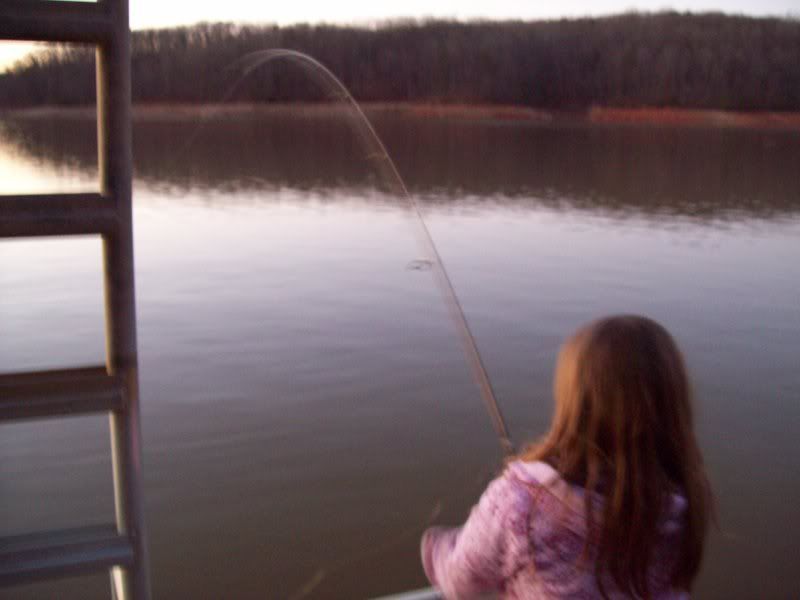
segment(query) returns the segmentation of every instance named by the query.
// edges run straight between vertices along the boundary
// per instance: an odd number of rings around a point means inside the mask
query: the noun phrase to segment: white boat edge
[[[443,596],[433,588],[425,588],[393,595],[380,597],[373,600],[443,600]]]

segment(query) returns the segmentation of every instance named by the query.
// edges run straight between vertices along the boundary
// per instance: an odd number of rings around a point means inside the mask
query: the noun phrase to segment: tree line
[[[591,106],[708,108],[742,110],[800,110],[800,20],[666,12],[653,14],[629,13],[612,17],[525,22],[394,21],[374,28],[324,25],[261,25],[209,24],[134,32],[132,38],[133,101],[137,103],[204,103],[220,101],[227,93],[234,102],[262,102],[325,99],[326,93],[300,69],[290,64],[274,63],[260,67],[241,80],[237,62],[246,54],[270,48],[291,48],[312,55],[337,75],[359,101],[513,104],[548,109],[580,110]],[[0,77],[0,107],[92,104],[95,99],[94,52],[76,45],[60,45],[29,55]]]

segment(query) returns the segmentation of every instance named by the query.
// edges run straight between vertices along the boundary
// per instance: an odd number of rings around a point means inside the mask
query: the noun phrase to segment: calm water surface
[[[154,593],[157,598],[292,598],[358,598],[424,586],[417,550],[418,533],[438,502],[441,523],[458,523],[499,465],[500,451],[429,273],[408,268],[419,253],[404,202],[388,192],[345,122],[335,118],[279,118],[257,113],[207,122],[198,134],[194,121],[169,118],[142,120],[135,125],[135,224],[146,495]],[[700,437],[719,502],[719,521],[698,586],[699,598],[800,598],[800,511],[800,360],[800,137],[795,133],[701,129],[615,128],[499,122],[427,121],[383,114],[376,123],[412,192],[419,198],[487,362],[515,441],[542,435],[551,415],[550,379],[559,342],[579,324],[608,312],[643,312],[661,321],[673,332],[687,356],[695,386]],[[104,352],[100,240],[88,238],[0,243],[0,371],[100,364]],[[114,517],[106,419],[95,417],[0,427],[0,534],[111,521]],[[4,120],[0,126],[0,192],[96,190],[95,129],[89,120]],[[108,598],[107,579],[99,576],[4,590],[2,598]]]

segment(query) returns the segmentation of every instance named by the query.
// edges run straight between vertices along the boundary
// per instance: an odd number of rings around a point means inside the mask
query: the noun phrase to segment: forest
[[[800,110],[800,20],[668,12],[648,14],[630,13],[609,17],[527,22],[392,21],[373,27],[318,25],[295,26],[214,24],[133,32],[132,41],[133,99],[135,103],[184,104],[213,103],[224,99],[249,103],[323,100],[328,96],[297,65],[274,63],[263,65],[241,80],[241,59],[249,53],[271,48],[295,49],[312,55],[341,79],[358,101],[518,105],[553,110],[581,110],[591,107],[662,107],[786,111]],[[27,56],[0,77],[0,107],[92,104],[95,99],[94,51],[87,47],[60,44]]]

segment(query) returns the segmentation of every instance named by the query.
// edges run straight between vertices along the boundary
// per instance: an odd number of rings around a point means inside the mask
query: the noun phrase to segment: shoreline
[[[411,102],[377,102],[359,104],[368,116],[402,115],[415,118],[510,121],[525,123],[575,123],[580,124],[732,128],[800,131],[800,111],[786,112],[760,111],[748,112],[713,109],[593,107],[579,111],[553,111],[515,105],[455,104]],[[293,117],[328,117],[348,108],[342,104],[310,103],[235,104],[157,104],[133,105],[133,119],[146,121],[209,118],[234,118],[260,114]],[[95,106],[44,106],[30,108],[0,109],[0,118],[7,116],[28,119],[51,118],[96,119]]]

